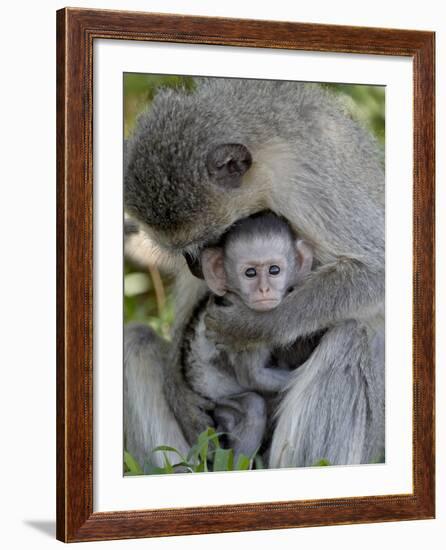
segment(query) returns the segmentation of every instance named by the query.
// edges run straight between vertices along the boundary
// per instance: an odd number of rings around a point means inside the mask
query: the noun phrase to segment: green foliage
[[[170,331],[174,318],[173,296],[170,291],[171,281],[165,277],[162,278],[163,289],[166,295],[165,301],[161,304],[157,298],[155,288],[150,273],[143,271],[126,260],[124,278],[124,324],[133,321],[149,324],[160,336],[170,339]]]
[[[234,459],[232,450],[228,449],[217,448],[214,454],[213,469],[215,471],[229,471],[233,469],[233,459]]]
[[[161,336],[169,340],[171,335],[170,334],[170,329],[173,323],[174,317],[174,313],[173,300],[172,296],[168,296],[166,303],[159,315],[149,316],[147,320],[149,325]]]
[[[332,464],[326,459],[320,459],[320,460],[314,463],[313,466],[313,467],[320,466],[318,467],[325,466],[329,466]]]
[[[153,449],[151,454],[161,453],[163,457],[163,467],[155,466],[149,456],[143,468],[130,453],[124,450],[124,472],[126,476],[143,475],[155,475],[177,473],[188,473],[211,472],[258,470],[265,468],[261,455],[255,453],[250,457],[240,453],[235,462],[234,450],[221,448],[220,437],[225,434],[218,433],[211,427],[199,434],[197,441],[190,449],[186,456],[173,447],[165,445],[161,445]],[[328,459],[321,459],[313,464],[314,467],[332,466]]]
[[[152,453],[161,453],[163,457],[163,467],[154,466],[149,456],[142,468],[128,451],[124,451],[124,469],[125,475],[153,475],[177,473],[215,472],[259,469],[263,469],[263,462],[260,456],[255,454],[251,457],[241,454],[237,458],[235,463],[234,449],[222,449],[219,438],[223,433],[218,433],[212,428],[208,428],[199,435],[196,442],[185,456],[176,449],[172,447],[164,445],[159,446],[152,450]]]
[[[124,466],[125,474],[128,475],[139,475],[143,474],[143,473],[142,469],[138,463],[133,457],[131,454],[126,451],[124,451]]]
[[[131,73],[124,73],[124,130],[125,136],[128,136],[134,125],[138,114],[145,110],[150,103],[160,87],[179,88],[183,88],[190,91],[194,88],[194,82],[192,77],[186,77],[171,75],[158,75]]]
[[[344,100],[344,103],[351,116],[362,123],[372,131],[380,143],[383,144],[385,139],[385,86],[380,86],[358,85],[336,84],[326,84],[325,86],[332,90]]]

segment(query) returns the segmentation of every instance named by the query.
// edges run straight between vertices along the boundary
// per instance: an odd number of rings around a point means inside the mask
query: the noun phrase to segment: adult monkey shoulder
[[[154,241],[181,260],[181,255],[196,257],[201,247],[217,239],[236,221],[264,209],[269,209],[286,218],[292,226],[313,248],[316,268],[301,286],[287,296],[278,310],[267,316],[252,311],[237,300],[228,308],[217,308],[209,313],[208,326],[223,340],[242,347],[258,341],[280,346],[292,344],[297,338],[322,330],[326,331],[310,358],[312,369],[299,369],[279,412],[273,444],[272,464],[308,465],[321,450],[332,463],[366,462],[382,451],[384,430],[382,418],[383,402],[382,368],[375,366],[379,354],[372,354],[373,341],[382,341],[384,286],[384,177],[379,149],[367,131],[351,120],[327,91],[312,84],[218,79],[199,80],[196,92],[163,91],[156,97],[149,111],[142,116],[127,148],[125,179],[125,200],[127,211],[137,219]],[[205,421],[201,408],[191,399],[184,403],[181,399],[183,388],[178,363],[169,362],[167,400],[188,437]],[[308,435],[300,441],[304,448],[299,454],[287,451],[297,427]],[[193,307],[192,290],[186,290],[179,304],[181,311]],[[335,371],[337,375],[336,388],[328,382]],[[339,386],[346,388],[344,399],[339,399]],[[317,426],[311,421],[305,428],[305,419],[317,418]],[[320,373],[317,377],[302,375],[308,371]],[[367,412],[356,415],[357,407]],[[311,436],[316,429],[320,439]],[[332,422],[335,405],[336,421]]]

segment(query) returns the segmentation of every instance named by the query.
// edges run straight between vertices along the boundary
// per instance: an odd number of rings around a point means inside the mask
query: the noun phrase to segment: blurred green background
[[[173,320],[173,305],[171,295],[172,280],[153,266],[147,267],[127,258],[125,262],[124,285],[124,322],[136,321],[149,323],[159,334],[167,338],[169,337],[169,330]],[[351,85],[342,84],[324,84],[337,95],[341,96],[351,116],[369,128],[375,135],[380,143],[384,146],[385,132],[385,88],[381,86]],[[189,90],[193,90],[194,84],[192,77],[139,74],[128,73],[124,74],[124,132],[126,137],[130,134],[140,113],[149,107],[158,87],[184,87]]]

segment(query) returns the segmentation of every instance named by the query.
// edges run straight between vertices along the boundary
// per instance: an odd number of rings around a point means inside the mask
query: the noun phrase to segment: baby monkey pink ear
[[[219,248],[206,248],[201,255],[201,261],[203,276],[208,286],[212,292],[219,296],[223,296],[226,292],[226,275],[223,263],[223,251]]]
[[[303,276],[309,273],[311,270],[313,262],[313,253],[312,249],[308,243],[301,239],[297,239],[295,243],[296,252],[298,264],[298,271],[300,276]]]

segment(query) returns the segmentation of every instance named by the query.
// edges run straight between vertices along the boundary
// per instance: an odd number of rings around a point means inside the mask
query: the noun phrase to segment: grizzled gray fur
[[[276,422],[269,455],[269,467],[309,465],[322,458],[336,464],[365,463],[382,458],[384,451],[384,177],[381,151],[368,131],[352,120],[338,101],[326,89],[314,84],[228,79],[198,79],[195,92],[161,90],[147,112],[142,115],[126,148],[125,171],[125,208],[156,245],[178,263],[177,317],[174,338],[162,369],[163,409],[170,412],[166,420],[161,412],[147,419],[147,409],[133,410],[133,432],[140,431],[132,451],[144,454],[160,442],[150,434],[171,431],[172,414],[189,443],[212,421],[207,412],[214,405],[188,389],[182,375],[179,345],[186,320],[205,290],[204,283],[187,273],[184,258],[197,258],[202,247],[216,242],[237,220],[266,209],[286,218],[293,228],[314,250],[313,271],[305,281],[285,298],[280,307],[266,315],[249,309],[234,296],[229,307],[207,308],[206,327],[222,343],[242,350],[258,343],[292,349],[297,340],[324,331],[318,345],[302,365],[290,359],[290,367],[297,367],[275,415]],[[153,392],[159,392],[159,368],[147,363],[143,379],[135,365],[138,357],[150,357],[153,351],[138,350],[129,328],[132,351],[126,354],[126,377],[144,393],[144,402],[153,403]],[[153,340],[140,338],[141,348],[154,348]],[[150,382],[152,375],[158,380],[156,388]],[[148,431],[147,422],[157,426]]]
[[[259,347],[254,350],[233,353],[229,350],[220,349],[207,337],[205,323],[206,308],[209,301],[206,297],[196,310],[184,332],[181,358],[185,380],[199,394],[213,401],[216,406],[213,415],[217,424],[217,431],[225,433],[229,446],[234,449],[236,458],[240,452],[247,456],[252,456],[261,445],[266,427],[266,404],[261,394],[265,392],[270,394],[282,390],[290,374],[290,370],[269,368],[271,354],[266,347]]]

